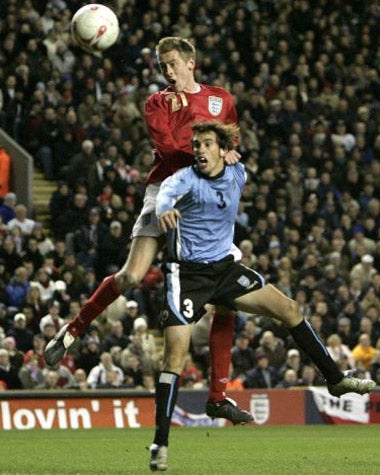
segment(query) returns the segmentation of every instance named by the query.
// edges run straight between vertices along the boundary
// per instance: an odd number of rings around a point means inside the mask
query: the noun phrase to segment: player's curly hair
[[[191,59],[195,60],[196,52],[195,48],[192,43],[188,40],[181,37],[165,37],[160,40],[156,46],[156,52],[158,56],[169,52],[175,50],[177,50],[181,56],[187,60]]]
[[[234,124],[226,124],[216,121],[208,121],[206,122],[200,122],[193,125],[192,129],[194,133],[201,133],[214,132],[217,137],[219,146],[224,149],[229,150],[234,149],[239,141],[240,135],[240,130],[238,126]]]

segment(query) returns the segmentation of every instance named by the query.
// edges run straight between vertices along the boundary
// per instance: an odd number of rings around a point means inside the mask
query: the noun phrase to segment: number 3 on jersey
[[[218,208],[220,209],[224,209],[226,206],[226,202],[224,201],[224,197],[222,192],[221,191],[217,191],[217,194],[216,192],[219,201],[217,205]]]
[[[191,299],[187,298],[183,301],[183,305],[184,309],[182,313],[183,313],[184,317],[189,319],[193,317],[194,313],[193,302]]]

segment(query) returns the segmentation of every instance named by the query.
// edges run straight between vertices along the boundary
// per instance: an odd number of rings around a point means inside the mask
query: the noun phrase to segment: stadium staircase
[[[49,204],[52,193],[56,188],[58,184],[54,181],[49,181],[45,179],[43,173],[37,169],[34,169],[33,173],[33,177],[34,217],[35,220],[42,223],[43,229],[49,235],[50,227],[50,221]]]

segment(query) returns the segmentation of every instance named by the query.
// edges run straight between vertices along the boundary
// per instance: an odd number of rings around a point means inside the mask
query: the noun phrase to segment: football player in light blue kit
[[[192,143],[196,165],[180,170],[163,182],[157,197],[156,212],[161,229],[168,234],[168,257],[165,265],[166,307],[162,321],[164,328],[164,353],[163,370],[160,374],[156,392],[156,429],[151,451],[150,470],[166,470],[168,466],[168,442],[170,422],[178,392],[178,378],[183,368],[185,357],[188,352],[193,323],[200,319],[205,312],[204,308],[207,303],[278,319],[287,327],[296,343],[314,362],[325,378],[329,392],[337,397],[348,392],[364,394],[374,389],[375,381],[354,378],[341,372],[308,323],[302,316],[295,301],[287,297],[272,285],[266,283],[263,277],[253,270],[235,261],[230,252],[233,243],[234,223],[242,190],[245,182],[244,166],[240,163],[226,167],[223,158],[226,152],[234,147],[238,132],[237,126],[211,122],[194,124]]]

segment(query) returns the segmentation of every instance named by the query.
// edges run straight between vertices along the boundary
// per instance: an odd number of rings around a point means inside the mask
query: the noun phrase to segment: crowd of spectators
[[[0,385],[2,389],[110,388],[117,387],[154,389],[154,378],[163,356],[151,333],[157,326],[162,284],[159,257],[140,286],[117,300],[92,323],[80,345],[55,368],[46,368],[42,349],[64,323],[73,316],[103,278],[120,267],[128,254],[130,231],[141,208],[145,177],[152,163],[151,146],[143,117],[143,106],[148,95],[167,86],[155,63],[154,46],[162,36],[175,35],[191,38],[197,49],[197,80],[229,89],[235,97],[242,137],[238,150],[249,174],[236,223],[235,243],[241,248],[244,262],[296,301],[340,367],[380,380],[380,47],[378,29],[380,10],[377,1],[279,0],[248,0],[242,1],[200,0],[121,0],[108,3],[117,11],[121,26],[120,40],[102,56],[88,55],[70,42],[69,22],[74,11],[87,2],[76,0],[7,0],[0,10],[0,126],[32,155],[47,179],[58,182],[50,201],[51,223],[46,231],[12,191],[3,197],[0,209]],[[312,365],[305,359],[283,327],[258,315],[237,314],[229,388],[288,387],[323,383]],[[182,387],[201,387],[207,384],[208,353],[207,338],[212,314],[197,325],[181,382]]]

